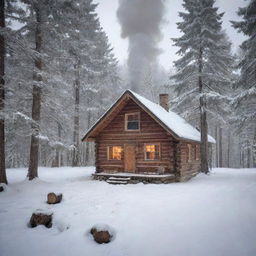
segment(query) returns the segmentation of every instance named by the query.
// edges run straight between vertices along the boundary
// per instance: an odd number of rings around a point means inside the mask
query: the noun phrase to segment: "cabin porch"
[[[175,182],[176,182],[176,176],[173,174],[154,174],[150,173],[150,174],[129,173],[125,172],[120,172],[112,173],[100,172],[102,173],[98,173],[92,174],[93,178],[97,180],[101,180],[106,181],[110,184],[136,184],[140,182],[146,184],[150,183],[157,184],[165,183],[164,184]]]

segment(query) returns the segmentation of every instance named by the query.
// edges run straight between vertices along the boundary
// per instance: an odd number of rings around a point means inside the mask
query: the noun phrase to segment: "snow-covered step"
[[[128,181],[124,181],[118,180],[119,181],[113,180],[108,180],[110,179],[106,180],[107,183],[115,185],[124,185],[128,184]]]
[[[126,177],[128,178],[124,177],[111,177],[107,180],[123,181],[128,181],[132,178]]]

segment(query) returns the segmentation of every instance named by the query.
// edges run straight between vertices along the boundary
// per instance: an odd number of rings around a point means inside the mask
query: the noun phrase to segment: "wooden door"
[[[131,144],[126,144],[124,150],[124,159],[125,171],[128,172],[135,172],[136,165],[135,164],[135,145]]]

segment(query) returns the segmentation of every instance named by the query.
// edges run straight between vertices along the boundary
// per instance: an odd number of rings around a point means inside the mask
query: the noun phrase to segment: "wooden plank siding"
[[[125,106],[121,110],[103,130],[101,130],[96,139],[97,143],[96,158],[96,172],[111,171],[118,171],[116,172],[124,171],[124,153],[123,151],[121,160],[107,160],[107,146],[121,146],[124,148],[124,144],[134,144],[135,146],[136,173],[151,172],[159,172],[161,168],[164,173],[175,173],[174,154],[174,146],[175,139],[165,130],[148,114],[137,105],[133,100],[129,100]],[[140,131],[125,131],[125,114],[130,113],[134,113],[136,112],[140,112]],[[160,159],[156,160],[145,160],[144,147],[144,143],[160,143]]]
[[[200,144],[198,143],[186,142],[180,141],[177,146],[177,167],[178,171],[179,181],[184,181],[189,179],[199,172],[201,167],[200,162]],[[189,146],[187,145],[191,145],[191,158],[189,158]]]

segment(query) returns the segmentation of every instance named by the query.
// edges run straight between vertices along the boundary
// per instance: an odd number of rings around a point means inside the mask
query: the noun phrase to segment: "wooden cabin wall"
[[[180,181],[184,181],[187,180],[192,177],[200,171],[200,144],[191,142],[190,143],[182,141],[178,143],[177,148],[177,167],[179,179]],[[191,160],[189,160],[189,151],[188,144],[192,145],[191,146]],[[198,146],[197,150],[198,150],[197,154],[199,159],[196,159],[196,145]]]
[[[109,171],[124,171],[124,151],[122,154],[122,160],[107,160],[107,146],[122,146],[124,149],[124,145],[130,143],[136,145],[136,172],[140,173],[145,172],[155,172],[159,171],[159,166],[164,169],[164,173],[172,173],[175,171],[174,162],[174,138],[167,133],[154,119],[130,99],[128,102],[115,118],[111,121],[109,125],[104,128],[96,138],[96,172]],[[140,112],[140,131],[125,131],[125,113]],[[161,150],[160,153],[160,160],[144,160],[144,143],[160,143]]]

